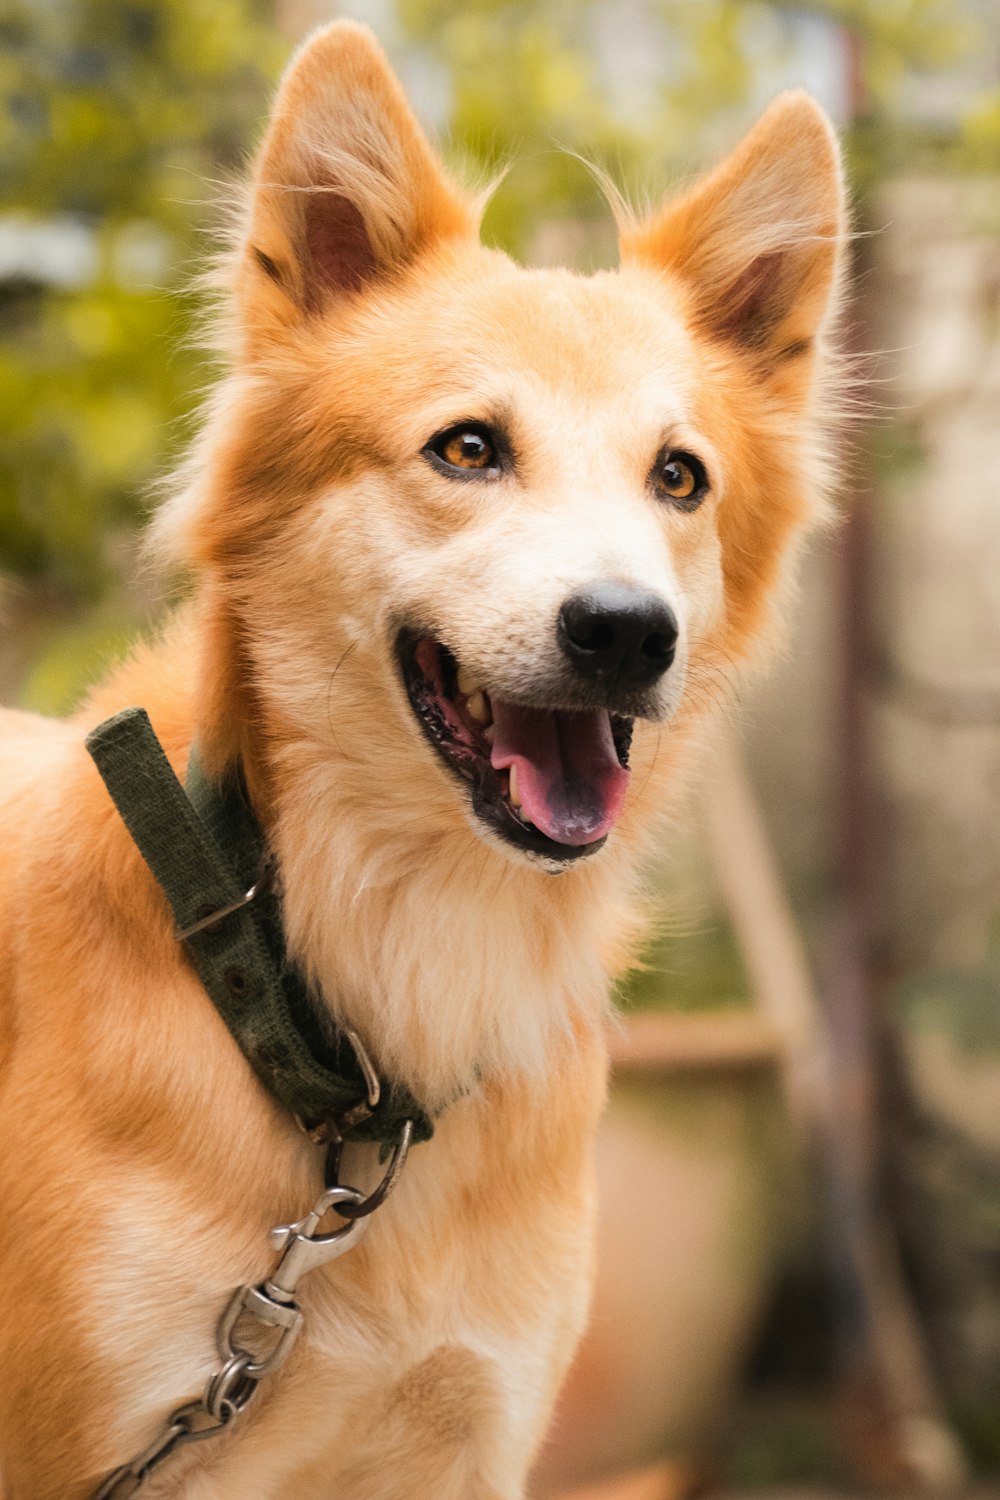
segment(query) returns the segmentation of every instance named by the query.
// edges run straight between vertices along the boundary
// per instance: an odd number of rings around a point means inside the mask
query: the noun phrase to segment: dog
[[[587,1314],[595,1205],[591,1148],[605,1093],[608,996],[643,931],[643,867],[704,754],[714,707],[775,636],[799,540],[828,512],[838,373],[833,326],[843,293],[844,190],[835,137],[819,107],[801,92],[782,94],[726,160],[652,213],[618,205],[621,267],[591,276],[523,268],[478,241],[481,203],[446,176],[369,31],[338,21],[304,42],[282,79],[225,271],[228,369],[154,528],[155,547],[190,573],[192,590],[155,641],[140,646],[66,723],[3,712],[0,1042],[0,1490],[4,1500],[85,1500],[149,1446],[218,1369],[217,1324],[234,1287],[263,1285],[276,1260],[268,1232],[307,1213],[322,1188],[322,1149],[247,1063],[178,935],[169,902],[86,751],[87,734],[130,704],[143,706],[177,776],[185,777],[193,745],[210,784],[236,774],[264,837],[288,955],[321,1013],[435,1122],[363,1241],[301,1283],[305,1335],[240,1418],[104,1492],[216,1500],[519,1500]],[[386,1169],[377,1148],[347,1141],[346,1179],[370,1187]]]

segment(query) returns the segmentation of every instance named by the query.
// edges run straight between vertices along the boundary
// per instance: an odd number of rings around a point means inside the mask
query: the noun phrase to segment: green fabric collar
[[[130,707],[102,723],[87,736],[87,747],[124,823],[171,906],[180,935],[218,911],[219,919],[184,938],[187,953],[212,1000],[251,1067],[270,1092],[307,1126],[329,1126],[354,1138],[396,1143],[407,1119],[414,1121],[414,1141],[432,1135],[433,1122],[404,1088],[382,1084],[382,1097],[370,1110],[365,1074],[348,1037],[334,1029],[286,953],[279,896],[267,882],[267,847],[239,778],[222,785],[207,778],[193,749],[185,790],[174,774],[144,709]]]

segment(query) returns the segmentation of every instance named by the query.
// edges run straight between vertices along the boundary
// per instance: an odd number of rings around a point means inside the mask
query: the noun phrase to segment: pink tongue
[[[495,730],[491,758],[493,768],[500,770],[516,766],[517,785],[524,815],[552,840],[569,846],[595,842],[606,835],[621,813],[630,773],[621,766],[614,744],[609,716],[606,711],[560,712],[520,707],[493,699],[492,706]]]

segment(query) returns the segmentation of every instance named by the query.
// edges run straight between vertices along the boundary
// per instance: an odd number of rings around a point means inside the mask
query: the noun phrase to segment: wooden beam
[[[783,1056],[781,1037],[769,1020],[758,1012],[733,1010],[706,1014],[643,1014],[629,1017],[623,1028],[612,1032],[610,1046],[613,1065],[618,1075],[648,1072],[679,1072],[722,1069],[743,1071],[779,1067]]]
[[[794,1119],[814,1138],[825,1122],[828,1100],[825,1023],[802,944],[767,833],[736,744],[730,736],[723,736],[718,750],[717,773],[706,787],[704,811],[714,870],[749,975],[758,1011],[779,1040],[788,1103]]]

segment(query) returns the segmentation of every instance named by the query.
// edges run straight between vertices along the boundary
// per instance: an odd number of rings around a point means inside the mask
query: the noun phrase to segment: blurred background
[[[421,116],[456,169],[480,180],[515,160],[487,215],[486,238],[527,260],[595,268],[615,260],[610,216],[576,152],[602,163],[629,192],[654,198],[727,148],[780,87],[805,84],[843,129],[856,205],[855,305],[846,336],[857,357],[859,419],[844,435],[843,525],[811,550],[784,656],[770,677],[746,690],[740,744],[726,743],[701,792],[692,831],[663,851],[663,929],[624,997],[614,1093],[599,1151],[604,1188],[600,1274],[594,1318],[536,1477],[536,1495],[652,1500],[704,1491],[831,1492],[896,1489],[1000,1494],[1000,317],[1000,2],[986,0],[357,0],[336,10],[324,0],[7,0],[0,15],[0,694],[27,707],[59,713],[168,603],[140,565],[137,539],[154,477],[181,448],[213,365],[201,346],[194,278],[212,244],[213,203],[245,166],[277,75],[294,41],[335,12],[370,21],[389,51]]]

